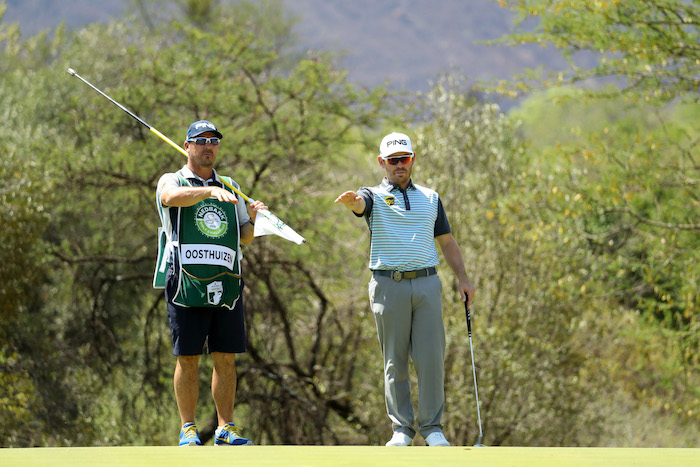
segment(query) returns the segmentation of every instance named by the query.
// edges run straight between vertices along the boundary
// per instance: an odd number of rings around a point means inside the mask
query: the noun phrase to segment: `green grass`
[[[359,466],[363,467],[376,466],[434,465],[445,466],[495,465],[540,466],[694,466],[700,465],[700,449],[664,448],[533,448],[511,447],[463,447],[433,448],[416,446],[407,448],[368,446],[269,446],[235,447],[204,446],[200,447],[104,447],[0,449],[0,465],[7,466],[134,466],[138,465],[164,467],[201,465],[214,466],[221,465],[254,466]]]

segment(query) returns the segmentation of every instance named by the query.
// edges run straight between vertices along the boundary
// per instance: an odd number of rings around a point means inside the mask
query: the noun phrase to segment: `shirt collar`
[[[211,178],[207,180],[205,180],[192,172],[191,169],[190,170],[186,164],[181,170],[182,175],[187,179],[188,179],[192,178],[197,179],[204,183],[205,183],[209,180],[218,181],[220,184],[220,180],[217,173],[216,172],[214,168],[213,170],[213,174]]]
[[[388,180],[385,176],[381,182],[381,186],[388,189],[388,191],[392,191],[397,190],[402,191],[401,187],[390,182]],[[411,179],[410,179],[407,187],[406,190],[413,189],[415,189],[415,186],[413,184]]]

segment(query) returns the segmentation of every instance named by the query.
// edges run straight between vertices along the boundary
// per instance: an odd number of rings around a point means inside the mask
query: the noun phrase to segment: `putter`
[[[466,317],[468,329],[468,333],[471,357],[476,399],[479,429],[479,435],[477,444],[473,445],[476,447],[484,447],[487,446],[481,443],[483,435],[482,431],[482,427],[479,404],[479,400],[475,368],[475,364],[473,350],[472,340],[471,321],[470,310],[468,304],[468,296],[465,305]]]

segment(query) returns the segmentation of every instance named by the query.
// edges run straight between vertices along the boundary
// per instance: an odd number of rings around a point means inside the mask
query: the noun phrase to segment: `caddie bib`
[[[189,207],[178,208],[178,226],[177,261],[179,268],[178,288],[173,298],[173,303],[188,307],[225,307],[231,310],[240,294],[240,284],[239,229],[236,205],[210,198]],[[188,181],[182,179],[187,186]]]

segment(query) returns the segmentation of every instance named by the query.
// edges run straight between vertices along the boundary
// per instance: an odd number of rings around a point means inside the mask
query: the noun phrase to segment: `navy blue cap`
[[[188,130],[186,139],[190,139],[200,135],[201,134],[207,132],[212,132],[220,139],[222,139],[222,134],[219,132],[214,124],[206,120],[201,120],[191,124]]]

